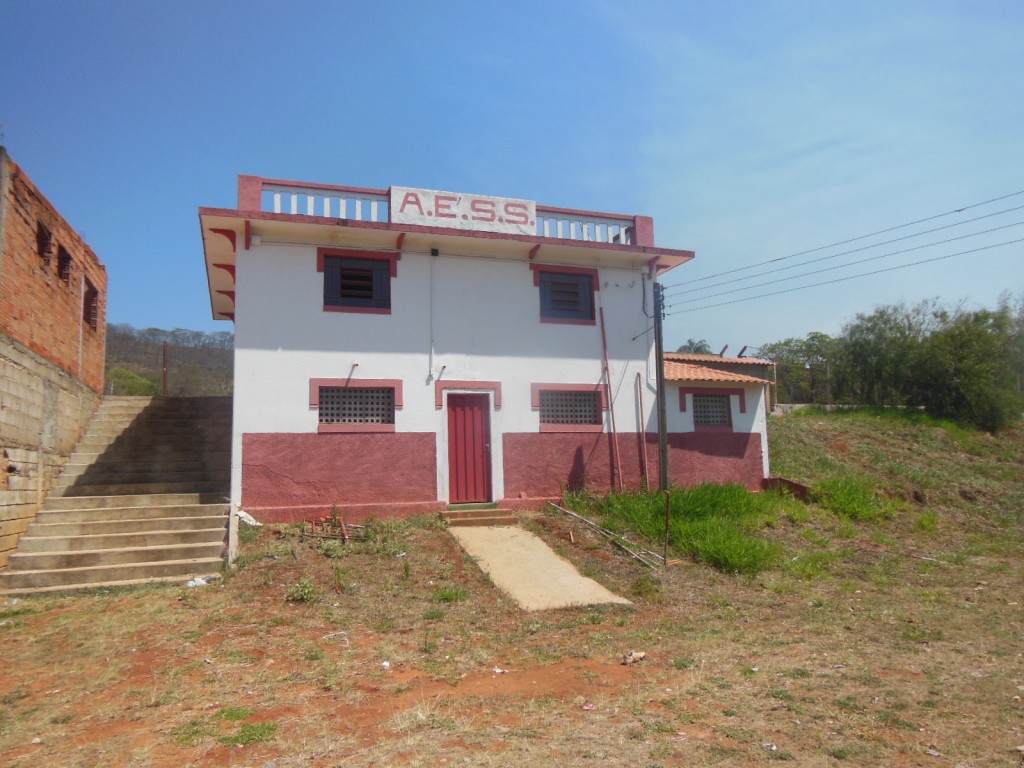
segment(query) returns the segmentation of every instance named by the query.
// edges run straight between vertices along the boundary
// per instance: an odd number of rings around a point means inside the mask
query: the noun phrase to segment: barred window
[[[324,257],[324,305],[329,306],[389,309],[391,305],[390,284],[390,262],[382,259],[367,259],[332,257]]]
[[[319,423],[324,424],[395,424],[395,392],[393,388],[332,387],[319,387]]]
[[[593,281],[589,274],[571,274],[549,271],[542,271],[539,277],[541,319],[594,320]]]
[[[727,426],[731,425],[729,395],[693,394],[693,413],[695,426]]]
[[[58,246],[58,260],[57,265],[59,278],[66,284],[70,284],[72,267],[72,258],[69,252],[62,246]]]
[[[602,412],[600,394],[595,391],[575,391],[541,390],[540,395],[540,424],[549,424],[598,425],[602,424]]]
[[[99,326],[99,292],[88,279],[86,279],[83,300],[82,314],[84,323],[93,330],[98,330]]]
[[[41,221],[37,221],[36,244],[37,250],[37,254],[42,260],[44,264],[48,266],[51,258],[53,243],[53,237],[50,231]]]

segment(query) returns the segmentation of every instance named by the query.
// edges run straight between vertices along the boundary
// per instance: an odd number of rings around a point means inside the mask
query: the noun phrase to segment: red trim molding
[[[608,398],[607,385],[603,384],[569,383],[531,383],[531,408],[536,411],[540,410],[540,395],[542,391],[597,392],[600,399],[601,410],[605,413],[608,409]],[[604,431],[604,424],[549,424],[541,423],[538,430],[543,433],[550,432],[583,432],[598,433]]]
[[[679,387],[680,412],[687,412],[686,403],[686,395],[692,395],[696,394],[705,395],[722,395],[737,396],[739,399],[739,413],[746,413],[745,390],[741,388],[687,387]]]
[[[321,387],[362,388],[380,388],[389,387],[394,389],[395,393],[394,400],[395,408],[399,410],[403,408],[403,381],[399,379],[364,379],[342,378],[314,378],[309,380],[309,403],[311,409],[319,408],[319,391]]]
[[[608,411],[607,385],[602,383],[597,384],[581,383],[531,383],[531,406],[533,410],[540,410],[540,392],[544,390],[553,391],[598,392],[600,397],[602,411]]]
[[[321,273],[324,271],[324,257],[333,257],[354,258],[366,260],[388,260],[390,264],[390,278],[397,278],[397,263],[401,257],[401,253],[397,251],[366,251],[351,249],[342,249],[321,247],[317,249],[317,271]]]
[[[489,391],[493,393],[494,410],[501,410],[501,382],[491,381],[449,380],[436,380],[435,385],[435,408],[439,410],[443,408],[444,398],[444,392],[448,390]]]

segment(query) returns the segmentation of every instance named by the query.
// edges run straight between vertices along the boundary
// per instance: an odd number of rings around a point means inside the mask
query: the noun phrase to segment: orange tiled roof
[[[700,365],[665,360],[664,365],[664,371],[665,379],[671,381],[731,382],[765,384],[766,380],[752,376],[719,370]]]
[[[758,358],[748,357],[722,357],[712,354],[702,354],[669,352],[665,352],[663,357],[667,360],[696,363],[719,363],[740,364],[763,365],[772,365],[772,361]]]

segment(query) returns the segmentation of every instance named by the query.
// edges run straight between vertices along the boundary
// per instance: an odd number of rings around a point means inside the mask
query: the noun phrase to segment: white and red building
[[[656,247],[651,218],[543,207],[532,201],[396,187],[380,190],[301,183],[240,176],[238,209],[199,209],[214,318],[235,322],[235,360],[232,504],[264,520],[289,521],[327,515],[335,504],[348,520],[420,514],[455,504],[495,502],[506,508],[529,508],[578,486],[600,491],[658,485],[652,285],[657,276],[694,258],[690,251]],[[678,484],[727,479],[756,487],[767,473],[764,382],[753,376],[669,363],[670,476]]]

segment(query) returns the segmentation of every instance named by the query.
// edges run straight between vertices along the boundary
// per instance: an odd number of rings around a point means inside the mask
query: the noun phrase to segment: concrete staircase
[[[161,581],[179,581],[219,573],[225,556],[230,478],[231,401],[229,397],[185,398],[107,397],[101,405],[53,489],[0,576],[0,594],[22,594]]]

